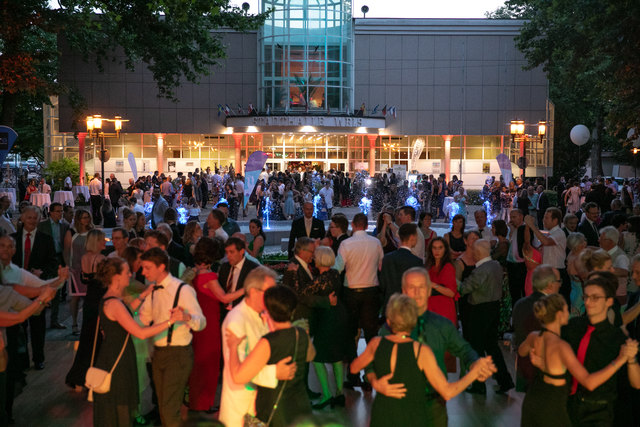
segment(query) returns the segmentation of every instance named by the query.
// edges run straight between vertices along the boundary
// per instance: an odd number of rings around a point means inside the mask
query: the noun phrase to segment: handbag
[[[93,366],[96,346],[99,329],[100,317],[98,317],[96,328],[96,332],[94,338],[94,342],[90,366],[85,377],[85,387],[89,388],[88,399],[89,402],[93,402],[93,392],[102,394],[107,393],[110,391],[111,380],[112,374],[119,362],[125,350],[130,334],[127,334],[122,348],[112,368],[108,372],[102,369]]]
[[[285,381],[279,393],[277,398],[274,403],[271,413],[266,423],[259,419],[255,416],[250,414],[251,413],[246,413],[243,418],[243,427],[268,427],[274,415],[284,390],[286,386],[287,381]],[[299,336],[298,328],[294,327],[296,334],[296,338],[294,350],[292,359],[294,363],[297,352]]]

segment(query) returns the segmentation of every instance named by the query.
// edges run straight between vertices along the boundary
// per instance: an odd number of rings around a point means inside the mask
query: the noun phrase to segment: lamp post
[[[526,141],[524,138],[525,122],[522,120],[512,120],[510,124],[510,133],[512,138],[512,142],[515,146],[516,138],[521,136],[520,152],[520,156],[518,160],[518,165],[522,171],[522,177],[523,185],[525,180],[526,158]]]
[[[106,159],[107,150],[105,148],[105,137],[114,137],[118,138],[122,129],[122,123],[129,120],[123,120],[120,116],[116,116],[112,119],[104,118],[100,115],[93,115],[86,118],[86,122],[87,132],[90,137],[95,137],[99,139],[100,143],[101,178],[102,185],[101,194],[103,198],[105,189],[104,180],[104,163],[109,159]],[[102,131],[103,122],[110,122],[114,123],[115,133],[107,133]],[[80,155],[84,155],[84,153],[80,153]]]

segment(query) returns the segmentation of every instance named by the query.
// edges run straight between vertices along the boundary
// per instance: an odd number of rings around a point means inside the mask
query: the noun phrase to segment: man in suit
[[[585,205],[584,210],[586,218],[579,224],[577,231],[585,235],[588,245],[598,247],[599,245],[599,235],[597,222],[599,218],[599,213],[600,211],[598,205],[594,202],[590,202]]]
[[[57,265],[64,265],[64,261],[62,256],[64,244],[64,238],[68,229],[68,225],[62,222],[63,206],[57,202],[53,202],[50,206],[49,219],[42,221],[38,224],[37,230],[46,234],[52,237],[55,249],[55,257]],[[50,327],[54,329],[66,329],[59,321],[59,307],[62,289],[59,289],[55,297],[51,302]]]
[[[507,256],[507,271],[509,283],[509,289],[512,301],[512,305],[524,296],[524,286],[526,279],[527,271],[522,250],[525,240],[525,233],[526,227],[524,223],[524,218],[523,211],[519,209],[511,209],[509,225],[510,231],[510,243],[509,252]]]
[[[506,394],[514,385],[506,366],[502,353],[497,342],[500,311],[500,301],[502,297],[502,287],[503,271],[499,262],[491,259],[491,248],[489,240],[480,239],[473,244],[473,255],[476,262],[476,267],[471,274],[462,283],[460,289],[460,295],[469,295],[468,301],[470,305],[469,316],[469,323],[472,329],[469,333],[470,344],[480,357],[490,355],[498,370],[496,377],[499,387],[495,392],[499,394]],[[486,390],[485,385],[477,382],[471,388],[471,392],[485,394]]]
[[[37,229],[40,218],[40,211],[38,207],[30,206],[24,208],[21,217],[22,226],[18,227],[17,232],[12,235],[16,242],[16,252],[13,258],[13,263],[42,279],[48,279],[56,276],[59,264],[52,255],[56,253],[54,242],[52,237]],[[46,320],[44,314],[29,318],[29,324],[34,366],[38,370],[44,369],[44,346],[46,327]]]
[[[169,242],[166,249],[170,257],[174,258],[178,260],[184,264],[186,260],[186,253],[184,247],[174,239],[175,234],[173,228],[169,224],[165,223],[158,224],[157,230],[164,234],[167,238]]]
[[[543,223],[543,219],[545,214],[548,207],[550,207],[548,196],[544,193],[544,189],[542,185],[539,185],[536,190],[538,194],[537,203],[536,210],[537,208],[537,221],[539,230],[544,228]]]
[[[159,223],[163,221],[165,213],[169,206],[166,200],[162,197],[161,197],[159,189],[153,189],[153,199],[154,203],[152,209],[150,213],[146,215],[146,221],[151,220],[151,224],[153,229],[155,229]]]
[[[325,229],[323,221],[320,220],[313,217],[314,206],[310,201],[303,204],[303,217],[297,219],[292,222],[291,229],[289,237],[288,252],[290,258],[294,257],[294,247],[297,239],[303,237],[308,237],[312,239],[321,239],[325,237]]]
[[[526,339],[529,333],[536,330],[540,330],[541,326],[534,314],[533,309],[533,304],[543,296],[558,293],[561,285],[561,276],[557,269],[545,264],[541,264],[534,269],[532,276],[532,280],[533,294],[521,299],[515,304],[512,314],[512,321],[514,329],[514,334],[513,343],[516,348]],[[517,355],[516,391],[525,392],[528,386],[533,380],[535,371],[529,357],[521,357]]]
[[[399,228],[398,233],[400,240],[400,247],[396,250],[385,255],[383,259],[381,269],[378,273],[379,279],[379,285],[383,295],[383,313],[386,312],[384,308],[392,294],[402,292],[402,277],[404,272],[413,267],[422,267],[423,263],[421,259],[412,253],[411,250],[415,245],[418,238],[417,229],[417,225],[413,223],[406,223]]]
[[[227,293],[233,292],[243,287],[245,279],[251,270],[255,269],[259,265],[245,258],[245,243],[240,239],[232,237],[225,242],[225,252],[227,259],[220,267],[218,274],[218,280],[220,284]],[[233,307],[241,301],[241,297],[232,303]],[[221,319],[222,321],[227,311],[223,310],[221,313]]]
[[[159,230],[148,230],[144,236],[147,250],[152,248],[159,247],[166,252],[169,245],[169,239],[166,234]],[[167,252],[169,260],[169,271],[172,276],[179,278],[184,274],[186,267],[180,260],[171,256]]]
[[[116,178],[113,172],[110,176],[109,195],[111,203],[115,211],[119,205],[119,201],[124,192],[121,184]]]

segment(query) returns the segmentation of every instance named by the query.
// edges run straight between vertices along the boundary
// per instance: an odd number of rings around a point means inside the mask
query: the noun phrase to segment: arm
[[[294,232],[295,225],[298,223],[293,221],[289,236],[288,245],[288,254],[289,258],[292,258],[294,254],[294,248],[295,244],[296,236]]]
[[[467,343],[450,321],[440,326],[444,335],[446,336],[446,350],[454,356],[459,357],[461,362],[467,366],[469,366],[478,359],[478,355],[468,342]]]
[[[353,375],[359,372],[372,362],[374,359],[375,352],[380,342],[381,337],[374,337],[367,346],[364,352],[353,361],[350,366],[350,371]]]
[[[18,312],[17,313],[4,311],[0,311],[0,327],[9,327],[24,322],[29,317],[34,314],[39,313],[44,309],[46,303],[52,299],[56,292],[52,289],[42,291],[40,296],[33,300],[29,305]]]
[[[535,331],[529,334],[526,339],[522,342],[518,348],[518,355],[522,357],[527,357],[534,348],[534,342],[535,338],[539,336],[539,332]]]
[[[182,287],[182,291],[179,299],[178,308],[182,310],[185,315],[184,321],[192,331],[202,331],[206,326],[206,320],[198,303],[196,298],[195,289],[188,285]]]
[[[536,238],[540,241],[543,246],[554,246],[557,244],[555,240],[547,235],[543,234],[537,227],[537,220],[533,216],[527,215],[525,218],[525,222],[527,225],[533,232]]]
[[[455,269],[452,264],[448,264],[443,266],[443,270],[441,277],[442,283],[438,284],[436,283],[432,283],[432,288],[442,295],[448,297],[456,299],[457,289],[457,285],[455,277]]]
[[[611,378],[627,361],[627,357],[625,353],[624,345],[622,346],[620,355],[604,368],[596,372],[590,374],[578,360],[567,342],[561,341],[559,344],[559,354],[562,361],[575,379],[582,385],[590,391],[592,391],[599,386]]]
[[[225,304],[229,303],[243,296],[244,290],[243,288],[239,289],[234,292],[230,293],[226,293],[221,287],[218,281],[214,279],[206,283],[204,286],[212,292],[217,299],[221,302]]]
[[[306,361],[309,362],[313,361],[316,355],[316,351],[314,346],[307,332],[304,333],[307,335],[308,342],[308,346],[307,350]]]
[[[245,384],[253,379],[267,363],[270,356],[270,345],[266,339],[260,339],[257,344],[241,364],[238,355],[238,346],[244,338],[238,338],[229,330],[227,330],[227,344],[229,351],[229,368],[233,381],[238,384]]]
[[[176,321],[180,320],[178,314],[178,310],[174,311],[169,321],[142,328],[131,316],[121,301],[110,299],[104,303],[104,314],[111,320],[116,321],[130,334],[142,340],[154,336],[163,331],[169,328],[170,325]]]
[[[470,294],[478,288],[479,288],[483,281],[480,277],[480,273],[478,275],[474,269],[474,272],[461,283],[459,292],[462,295]]]

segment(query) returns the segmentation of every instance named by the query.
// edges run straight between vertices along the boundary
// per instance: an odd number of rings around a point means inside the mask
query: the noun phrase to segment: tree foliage
[[[620,135],[625,135],[628,128],[638,125],[640,106],[640,59],[636,52],[640,42],[640,2],[627,0],[608,2],[597,0],[508,0],[501,12],[522,13],[521,17],[529,19],[523,26],[521,33],[516,39],[519,49],[524,53],[530,68],[542,66],[550,80],[550,98],[557,106],[556,147],[555,159],[557,163],[567,153],[575,150],[567,135],[574,124],[582,123],[593,129],[591,147],[593,174],[602,174],[601,152],[603,148],[611,148],[617,151],[628,150],[628,144],[620,141]]]
[[[211,32],[222,27],[240,31],[259,28],[267,14],[249,15],[240,9],[229,4],[229,0],[113,0],[109,1],[89,0],[58,0],[56,7],[46,0],[0,0],[0,92],[1,102],[0,123],[10,126],[14,124],[19,104],[26,107],[35,103],[47,102],[48,96],[69,93],[73,96],[73,88],[63,87],[57,80],[59,53],[57,46],[58,37],[63,37],[76,52],[80,52],[87,61],[95,61],[101,69],[105,61],[115,60],[116,49],[125,53],[125,66],[131,70],[141,62],[148,66],[158,87],[160,96],[175,100],[175,90],[182,81],[197,82],[199,77],[209,73],[212,65],[226,55],[221,37]],[[76,99],[76,104],[81,106],[81,99]]]
[[[50,162],[44,170],[44,177],[49,182],[53,182],[53,189],[58,190],[62,189],[64,185],[64,181],[67,176],[71,176],[72,182],[78,182],[79,178],[79,164],[73,159],[66,157],[59,160]]]

